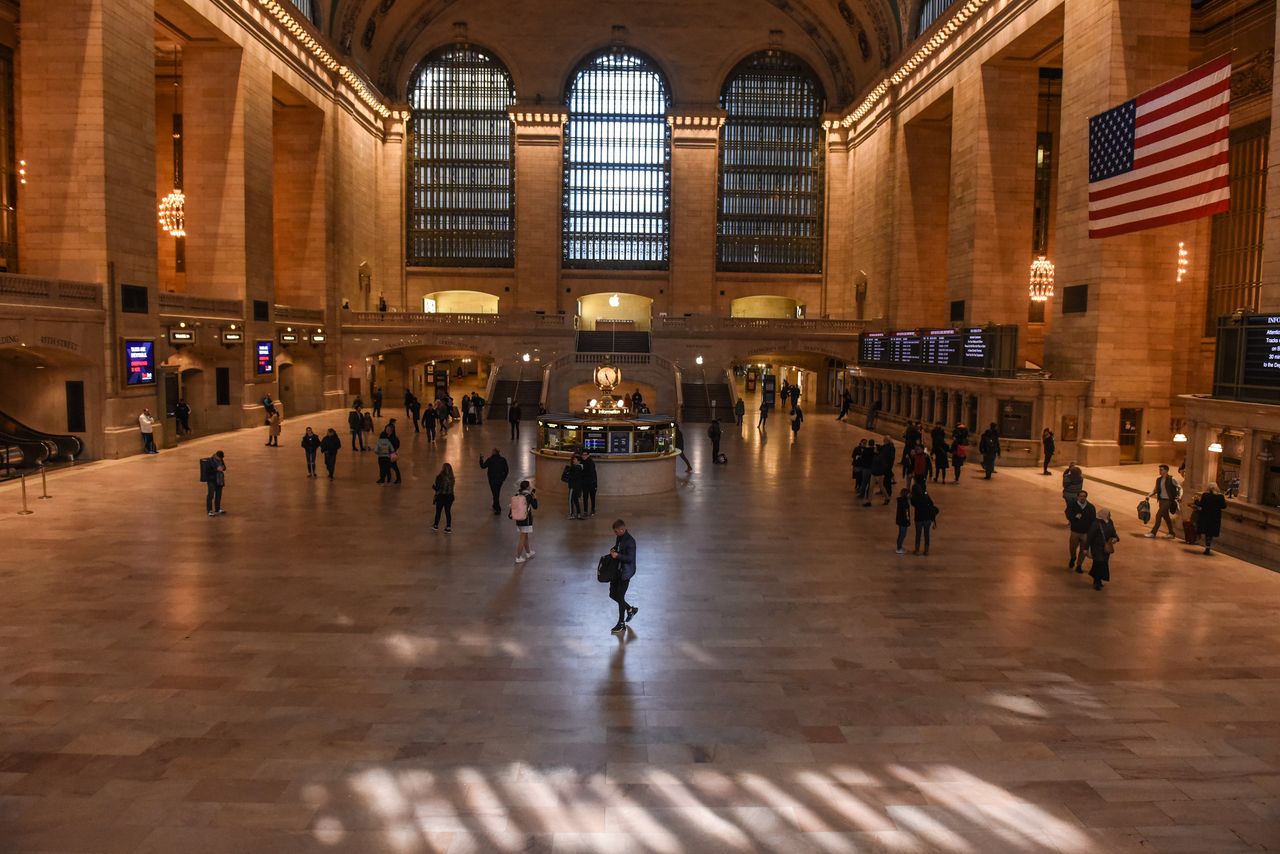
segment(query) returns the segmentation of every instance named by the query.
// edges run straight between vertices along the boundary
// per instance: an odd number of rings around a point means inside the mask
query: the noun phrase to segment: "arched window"
[[[516,99],[510,76],[504,66],[488,53],[469,45],[454,45],[432,52],[415,71],[409,84],[410,120],[408,129],[407,224],[406,262],[409,266],[510,267],[514,262],[514,181],[512,127],[507,109]]]
[[[310,22],[318,27],[320,26],[319,8],[320,0],[291,0],[292,4],[303,13],[303,14]]]
[[[919,16],[915,33],[917,37],[922,34],[939,19],[948,8],[953,4],[956,0],[924,0]]]
[[[594,268],[666,269],[668,261],[670,181],[670,130],[666,120],[670,92],[660,71],[648,58],[628,50],[608,50],[583,61],[571,79],[565,99],[569,110],[564,149],[563,258],[565,267]]]
[[[729,271],[821,272],[823,252],[823,144],[821,118],[825,102],[820,81],[803,61],[789,54],[772,50],[751,55],[731,72],[722,91],[721,106],[727,113],[720,150],[720,198],[718,228],[718,269]]]

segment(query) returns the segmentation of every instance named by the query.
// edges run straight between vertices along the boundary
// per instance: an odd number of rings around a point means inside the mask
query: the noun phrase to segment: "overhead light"
[[[1029,277],[1029,291],[1031,302],[1045,302],[1054,295],[1055,266],[1042,254],[1031,263]]]
[[[1185,443],[1189,440],[1185,433],[1180,431],[1175,433],[1172,439],[1173,443]]]
[[[1185,243],[1180,241],[1178,245],[1177,266],[1176,282],[1181,283],[1189,268],[1189,254],[1185,247]]]
[[[695,360],[696,364],[700,366],[704,363],[704,358],[700,355],[698,355]]]
[[[620,306],[620,299],[618,294],[614,292],[609,298],[608,302],[611,307],[616,308]]]
[[[1210,443],[1207,450],[1212,453],[1223,453],[1223,445],[1219,442],[1215,441],[1215,442]]]

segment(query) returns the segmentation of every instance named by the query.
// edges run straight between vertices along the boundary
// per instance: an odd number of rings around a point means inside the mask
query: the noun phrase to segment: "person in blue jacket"
[[[624,521],[618,518],[611,527],[616,536],[616,542],[609,555],[619,561],[619,569],[617,577],[609,584],[609,597],[618,604],[618,621],[610,631],[614,633],[622,632],[638,611],[638,607],[630,605],[625,598],[630,582],[636,571],[636,541],[628,531]]]

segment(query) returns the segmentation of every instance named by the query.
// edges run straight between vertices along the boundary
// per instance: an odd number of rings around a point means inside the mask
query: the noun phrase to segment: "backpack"
[[[203,458],[199,460],[200,469],[199,476],[199,482],[203,483],[207,483],[213,480],[212,473],[213,471],[212,458]]]
[[[957,443],[954,448],[954,455],[957,459],[962,460],[966,459],[967,455],[967,446],[963,444]]]
[[[611,583],[620,578],[621,560],[606,554],[599,559],[597,570],[597,580],[601,583]]]
[[[922,453],[918,453],[914,455],[913,466],[913,474],[917,476],[923,476],[927,473],[928,458],[926,454]]]
[[[513,495],[510,502],[509,517],[518,522],[528,519],[529,513],[528,502],[523,494],[519,493]]]

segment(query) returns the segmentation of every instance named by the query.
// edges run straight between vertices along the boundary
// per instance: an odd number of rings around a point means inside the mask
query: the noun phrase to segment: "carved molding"
[[[1231,80],[1231,100],[1243,100],[1270,93],[1272,89],[1275,63],[1275,53],[1273,48],[1269,48],[1232,67]]]

